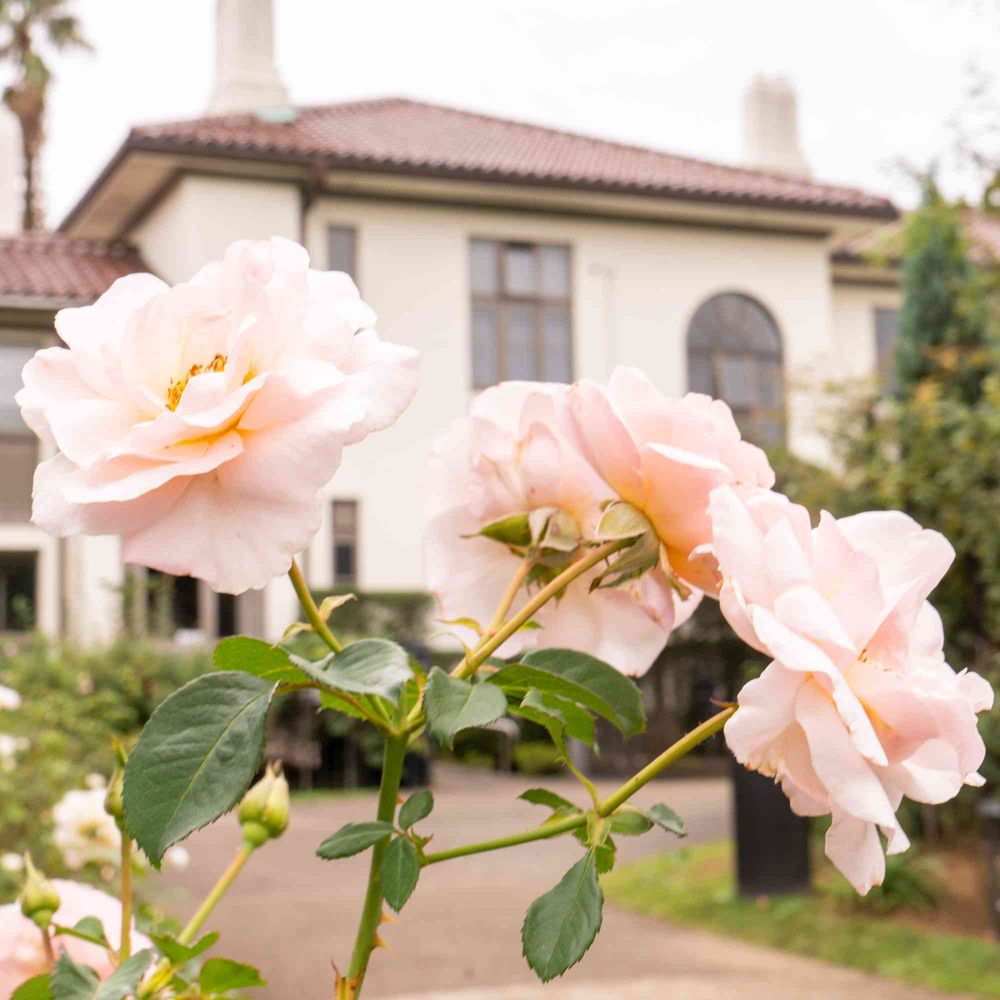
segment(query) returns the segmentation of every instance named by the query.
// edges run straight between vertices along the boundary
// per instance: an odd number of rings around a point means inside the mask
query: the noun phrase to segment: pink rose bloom
[[[798,815],[833,815],[825,846],[831,860],[862,895],[884,878],[885,862],[879,831],[887,838],[887,853],[903,852],[909,843],[894,814],[904,795],[923,803],[941,803],[954,797],[964,784],[982,784],[977,771],[985,755],[975,715],[993,705],[990,684],[974,672],[956,672],[944,661],[941,619],[926,599],[955,556],[947,539],[898,512],[865,513],[839,520],[824,512],[817,528],[811,528],[807,510],[765,490],[747,500],[724,488],[713,493],[710,506],[716,556],[725,581],[720,596],[721,609],[737,634],[774,661],[739,693],[739,709],[725,727],[726,740],[739,762],[779,781]]]
[[[570,443],[567,434],[569,387],[537,383],[509,382],[483,391],[473,403],[469,417],[458,420],[433,448],[431,463],[433,491],[429,504],[430,521],[425,541],[425,562],[429,587],[437,596],[444,619],[470,617],[485,626],[490,621],[521,560],[503,543],[476,535],[483,526],[507,516],[553,507],[569,515],[582,540],[592,538],[601,514],[601,503],[615,495]],[[644,673],[662,649],[672,628],[692,613],[697,599],[681,602],[661,571],[655,570],[620,587],[588,592],[597,569],[572,583],[559,601],[547,604],[534,616],[541,629],[520,631],[501,647],[498,655],[509,656],[532,647],[566,647],[588,652],[630,674]],[[523,589],[513,606],[513,612],[526,603],[529,595]],[[470,642],[475,638],[470,629],[461,637]]]
[[[584,379],[573,386],[571,407],[580,448],[617,496],[640,510],[650,522],[665,548],[671,568],[682,581],[711,593],[719,586],[709,548],[711,527],[707,512],[709,495],[717,486],[771,487],[775,478],[762,449],[743,441],[728,405],[693,392],[676,401],[666,398],[636,368],[615,368],[606,390]]]
[[[0,996],[11,996],[16,988],[25,981],[49,971],[40,930],[35,924],[22,915],[19,904],[15,903],[0,907]],[[85,917],[96,917],[102,924],[109,943],[116,949],[120,946],[121,907],[117,899],[94,888],[67,880],[52,880],[61,902],[53,922],[70,928]],[[106,951],[98,946],[70,936],[57,936],[52,939],[55,951],[65,950],[74,961],[92,967],[103,980],[114,970]],[[132,953],[152,946],[151,942],[133,929],[132,938]]]
[[[306,546],[320,525],[323,506],[319,493],[339,466],[342,448],[394,422],[413,397],[417,383],[417,352],[381,342],[372,328],[376,318],[345,274],[310,271],[307,251],[287,239],[232,244],[222,261],[207,265],[191,281],[171,287],[150,274],[121,277],[94,305],[60,311],[55,326],[66,347],[41,349],[26,366],[17,399],[28,426],[60,452],[39,466],[35,476],[33,521],[51,534],[122,534],[124,561],[206,580],[215,590],[232,593],[260,587],[288,570],[292,556]]]

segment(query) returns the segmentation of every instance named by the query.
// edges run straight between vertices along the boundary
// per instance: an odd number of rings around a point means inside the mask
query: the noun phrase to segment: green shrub
[[[518,743],[513,747],[512,754],[515,767],[519,772],[529,775],[557,774],[562,768],[558,750],[552,743],[546,740],[529,740]]]
[[[104,649],[82,650],[34,637],[24,643],[9,642],[0,649],[0,683],[20,693],[23,704],[15,711],[0,711],[0,731],[22,742],[11,770],[0,769],[0,853],[30,850],[41,867],[52,876],[66,872],[59,854],[51,842],[51,807],[69,790],[83,787],[90,772],[109,776],[114,767],[113,738],[130,744],[160,701],[190,679],[212,667],[209,652],[180,652],[143,644],[123,642]],[[0,870],[0,902],[15,894],[18,877]]]
[[[881,885],[873,887],[865,897],[859,896],[845,880],[838,877],[824,887],[825,891],[851,908],[874,913],[888,913],[900,910],[924,911],[936,907],[942,894],[938,872],[934,864],[917,850],[912,848],[904,854],[887,856],[885,877]]]

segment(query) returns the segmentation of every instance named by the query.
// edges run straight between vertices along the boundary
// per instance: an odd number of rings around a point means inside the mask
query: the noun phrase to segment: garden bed
[[[735,897],[731,844],[721,843],[694,847],[651,857],[618,869],[603,880],[607,900],[629,910],[926,987],[987,997],[1000,997],[1000,946],[991,935],[983,892],[982,858],[974,849],[940,851],[930,860],[941,872],[939,904],[929,909],[898,908],[890,913],[872,912],[841,891],[841,881],[823,866],[816,876],[817,887],[810,895],[746,900]]]

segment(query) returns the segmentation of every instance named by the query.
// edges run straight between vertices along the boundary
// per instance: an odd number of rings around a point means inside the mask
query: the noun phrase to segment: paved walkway
[[[392,954],[376,952],[366,985],[365,998],[476,1000],[703,1000],[942,1000],[943,996],[699,932],[682,929],[607,906],[602,931],[582,963],[542,991],[521,956],[520,927],[529,902],[551,886],[580,854],[574,839],[562,838],[436,865],[422,872],[420,884],[397,923],[383,929]],[[224,900],[209,926],[223,933],[217,953],[261,966],[271,986],[253,993],[260,1000],[329,1000],[332,990],[331,959],[346,967],[366,879],[367,855],[328,863],[314,857],[315,846],[345,822],[371,818],[373,796],[299,802],[285,837],[261,850]],[[537,781],[478,772],[438,769],[435,786],[436,809],[420,831],[438,832],[434,848],[475,841],[526,828],[542,818],[541,809],[517,800],[517,794]],[[730,833],[729,782],[709,779],[657,783],[637,796],[637,804],[667,801],[684,817],[693,841],[719,840]],[[186,872],[168,875],[164,903],[180,915],[190,910],[231,857],[240,839],[231,816],[191,839],[192,865]],[[618,838],[621,863],[676,845],[676,841],[653,832],[641,838]],[[582,802],[575,784],[552,778],[544,783]]]

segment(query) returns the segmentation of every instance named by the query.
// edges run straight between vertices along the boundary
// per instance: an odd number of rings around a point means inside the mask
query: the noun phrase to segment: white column
[[[309,569],[308,578],[311,586],[318,590],[327,590],[334,586],[333,565],[333,548],[332,503],[328,498],[325,505],[321,526],[309,546]]]
[[[274,36],[272,0],[216,0],[216,79],[208,110],[214,115],[288,106],[288,94],[274,64]]]
[[[303,618],[293,587],[287,576],[283,576],[272,581],[264,590],[263,596],[264,602],[264,625],[265,637],[273,641],[279,638],[290,623]]]

